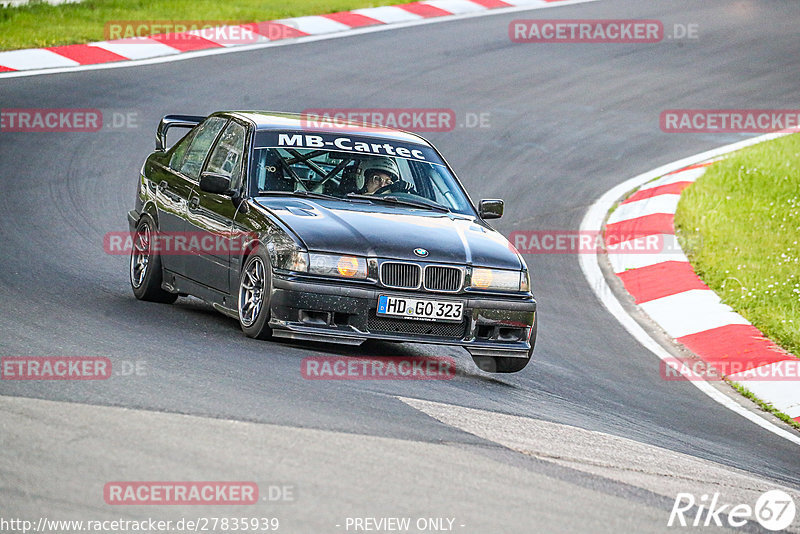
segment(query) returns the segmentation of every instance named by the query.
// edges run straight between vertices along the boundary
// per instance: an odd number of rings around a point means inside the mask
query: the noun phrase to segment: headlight
[[[326,276],[331,276],[355,279],[367,279],[367,266],[366,259],[362,257],[311,253],[308,273]]]
[[[528,271],[522,271],[520,286],[520,291],[526,292],[530,292],[530,276]]]
[[[281,250],[276,253],[276,263],[275,267],[279,269],[298,272],[308,272],[309,258],[308,253],[297,248],[286,250]]]
[[[516,271],[500,270],[484,268],[473,268],[470,287],[477,289],[483,289],[505,291],[529,291],[529,282],[527,272],[523,271]]]

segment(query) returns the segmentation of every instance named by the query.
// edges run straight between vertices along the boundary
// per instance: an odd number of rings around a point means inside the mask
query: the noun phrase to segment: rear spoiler
[[[166,147],[166,138],[168,130],[173,127],[186,128],[192,128],[207,118],[203,116],[179,115],[166,115],[161,120],[157,128],[156,141],[156,151],[164,151]]]

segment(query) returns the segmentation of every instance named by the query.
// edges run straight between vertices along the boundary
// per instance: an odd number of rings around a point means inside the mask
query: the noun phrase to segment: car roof
[[[316,119],[316,116],[307,116],[302,114],[283,112],[261,111],[230,111],[226,113],[254,122],[257,131],[290,131],[305,132],[310,131],[322,133],[339,133],[354,136],[372,137],[419,144],[426,146],[431,146],[429,142],[420,136],[406,131],[384,127],[371,126],[363,123],[335,120],[344,126],[324,123],[324,118]],[[310,122],[320,120],[323,124],[312,124]]]

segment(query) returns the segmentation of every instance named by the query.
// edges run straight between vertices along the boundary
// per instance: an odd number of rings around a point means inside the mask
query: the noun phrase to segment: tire
[[[270,314],[270,298],[272,290],[271,279],[271,265],[268,257],[263,247],[258,247],[245,261],[240,277],[237,293],[237,306],[239,321],[242,331],[249,337],[264,340],[272,338],[272,329],[268,326]]]
[[[153,219],[148,216],[143,216],[139,221],[133,236],[133,243],[129,265],[129,278],[133,292],[137,299],[146,301],[173,304],[178,297],[178,293],[171,293],[162,289],[163,271],[159,252],[152,250],[152,238],[157,232]]]
[[[523,370],[528,364],[532,357],[538,329],[538,316],[535,320],[530,338],[531,347],[526,358],[508,357],[474,356],[473,359],[476,365],[481,369],[487,372],[496,373],[514,373]]]

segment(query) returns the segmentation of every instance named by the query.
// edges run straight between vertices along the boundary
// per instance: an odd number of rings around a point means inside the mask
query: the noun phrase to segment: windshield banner
[[[404,143],[393,140],[335,134],[296,132],[285,133],[281,132],[258,132],[255,145],[259,148],[308,149],[313,149],[346,152],[361,155],[365,155],[399,157],[411,160],[438,163],[439,159],[430,147],[411,143]]]

